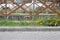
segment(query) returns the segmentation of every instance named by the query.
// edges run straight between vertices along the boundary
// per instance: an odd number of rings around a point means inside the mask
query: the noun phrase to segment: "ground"
[[[60,40],[60,32],[55,31],[57,32],[47,32],[49,31],[45,32],[40,31],[32,32],[24,32],[20,31],[22,32],[0,32],[0,40]]]

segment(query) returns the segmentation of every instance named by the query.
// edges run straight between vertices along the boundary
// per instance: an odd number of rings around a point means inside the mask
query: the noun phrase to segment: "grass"
[[[0,26],[56,26],[60,26],[60,22],[56,22],[55,20],[51,20],[50,17],[47,21],[47,19],[42,20],[44,19],[42,19],[35,21],[19,21],[7,20],[0,20]],[[55,25],[55,24],[56,24],[57,25]]]
[[[33,26],[34,25],[33,22],[24,22],[18,21],[20,22],[11,21],[3,20],[5,21],[0,21],[0,26]]]

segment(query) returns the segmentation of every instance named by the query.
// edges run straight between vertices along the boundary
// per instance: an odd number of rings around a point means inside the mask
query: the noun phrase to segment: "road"
[[[39,32],[40,31],[33,32],[24,32],[20,31],[22,32],[0,32],[0,40],[60,40],[60,32],[55,31],[57,32],[47,32],[49,31],[45,32],[41,32],[43,31]]]

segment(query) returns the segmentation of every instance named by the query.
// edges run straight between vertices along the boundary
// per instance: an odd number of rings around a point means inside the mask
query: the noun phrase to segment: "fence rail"
[[[32,1],[28,0],[25,0],[19,3],[14,1],[15,0],[6,0],[6,1],[2,3],[3,0],[0,0],[0,16],[15,16],[13,15],[17,16],[21,16],[22,14],[26,14],[22,16],[27,16],[28,13],[28,16],[40,16],[41,14],[43,16],[47,14],[49,16],[50,15],[51,16],[54,15],[52,16],[56,15],[55,16],[57,15],[55,14],[60,15],[60,11],[59,13],[60,9],[60,1],[58,0],[30,0]],[[20,1],[21,1],[22,0],[20,0]],[[43,13],[44,14],[42,14],[42,13]],[[49,13],[50,13],[51,14],[49,14]]]

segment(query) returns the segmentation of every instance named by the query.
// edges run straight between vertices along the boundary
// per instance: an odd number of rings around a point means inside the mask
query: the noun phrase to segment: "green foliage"
[[[35,22],[22,22],[20,21],[18,22],[6,20],[2,20],[4,21],[0,21],[0,26],[33,26],[33,23]]]
[[[22,21],[20,21],[16,22],[18,21],[6,20],[0,20],[0,26],[60,26],[60,22],[58,22],[56,18],[47,18],[43,19],[39,19],[35,21],[24,21],[26,22]]]
[[[58,26],[58,21],[54,18],[47,18],[38,20],[37,19],[37,23],[35,23],[39,25],[42,26],[40,25],[45,26]]]

